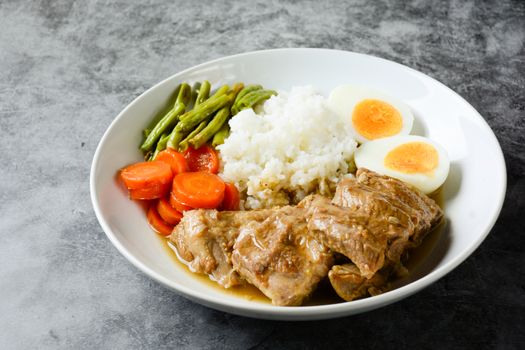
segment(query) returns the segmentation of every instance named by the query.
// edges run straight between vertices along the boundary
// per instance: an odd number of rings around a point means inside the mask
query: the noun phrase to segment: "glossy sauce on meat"
[[[234,296],[251,301],[266,303],[271,305],[271,301],[258,289],[252,285],[235,286],[228,289],[224,288],[204,274],[195,273],[191,272],[187,265],[186,265],[180,261],[170,243],[169,239],[159,236],[163,247],[174,263],[180,270],[182,270],[190,276],[197,279],[202,283],[225,294]]]
[[[267,297],[258,289],[252,285],[237,286],[227,289],[222,287],[214,281],[211,280],[207,275],[192,273],[187,266],[180,261],[175,253],[168,243],[170,240],[159,236],[166,253],[170,256],[176,266],[193,278],[197,279],[202,283],[222,293],[251,301],[268,304],[271,304],[271,300]],[[444,225],[438,225],[435,229],[428,234],[419,247],[415,248],[411,253],[405,264],[409,272],[417,268],[431,253],[439,239]],[[320,282],[317,288],[309,298],[301,306],[313,306],[340,303],[345,301],[337,295],[327,278]],[[443,198],[441,190],[429,196],[443,209]],[[395,284],[401,283],[404,278],[393,282]]]
[[[247,284],[242,286],[237,286],[226,289],[222,287],[214,281],[210,279],[207,275],[203,274],[192,273],[189,268],[178,259],[177,255],[170,246],[169,239],[159,236],[163,247],[174,263],[178,268],[197,280],[202,283],[222,293],[251,301],[263,303],[267,304],[271,304],[271,300],[267,297],[258,289],[255,286]],[[301,306],[309,306],[324,305],[345,302],[335,292],[327,280],[322,280],[310,298],[305,301]]]

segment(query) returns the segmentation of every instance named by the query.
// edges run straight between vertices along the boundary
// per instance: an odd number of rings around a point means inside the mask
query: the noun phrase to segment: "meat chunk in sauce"
[[[409,237],[414,228],[409,216],[405,212],[394,206],[379,193],[365,189],[354,180],[348,180],[353,182],[355,186],[349,186],[348,190],[351,195],[352,207],[345,207],[334,205],[328,199],[318,196],[310,197],[298,205],[306,207],[309,218],[308,227],[314,236],[319,238],[321,242],[334,251],[342,254],[349,258],[358,268],[365,278],[370,278],[388,262],[398,262],[404,250]]]
[[[333,254],[323,245],[308,235],[305,210],[294,207],[284,207],[279,209],[246,211],[238,211],[194,210],[185,212],[184,217],[171,235],[170,240],[174,245],[179,258],[186,262],[191,271],[206,274],[226,288],[242,284],[246,280],[257,287],[277,305],[300,305],[304,299],[310,295],[319,281],[327,275],[333,260]]]
[[[263,221],[272,211],[268,210],[246,211],[227,211],[221,212],[214,210],[192,210],[184,213],[183,218],[170,237],[180,259],[186,262],[192,272],[207,274],[210,278],[226,288],[244,283],[239,275],[233,268],[231,261],[231,256],[234,243],[239,233],[240,227],[249,222]]]
[[[368,295],[379,294],[388,288],[388,281],[392,274],[404,270],[400,258],[409,249],[418,245],[428,232],[442,220],[443,212],[432,199],[399,181],[364,169],[358,169],[356,178],[343,180],[338,184],[334,198],[330,199],[315,195],[307,197],[296,206],[248,211],[193,210],[185,212],[184,217],[170,237],[180,258],[186,262],[192,271],[206,274],[226,288],[241,284],[247,281],[257,287],[277,305],[299,305],[313,292],[320,280],[327,276],[339,296],[348,301]],[[342,254],[352,262],[333,266],[335,253]]]
[[[365,168],[359,168],[356,174],[356,178],[359,183],[372,189],[384,195],[394,205],[400,208],[410,215],[415,227],[414,231],[410,238],[413,247],[418,246],[427,234],[443,220],[443,211],[435,201],[415,188],[401,181],[391,177],[380,175]],[[345,183],[343,180],[337,188],[336,194],[334,197],[334,203],[343,206],[347,206],[344,193]]]
[[[240,234],[235,243],[232,256],[233,265],[236,271],[270,298],[275,305],[300,305],[313,291],[320,280],[326,276],[333,262],[333,254],[321,243],[315,239],[309,234],[305,215],[306,211],[300,208],[287,206],[272,211],[270,215],[262,222],[251,222],[241,227]]]
[[[359,269],[356,265],[349,263],[350,264],[337,265],[333,266],[329,272],[329,279],[332,286],[338,295],[344,300],[349,301],[369,295],[377,295],[382,293],[388,289],[388,283],[387,283],[390,272],[388,271],[380,271],[375,274],[369,279],[362,276]]]
[[[402,239],[397,241],[396,247],[382,269],[371,276],[356,266],[333,267],[329,275],[332,285],[338,294],[347,301],[386,290],[388,287],[378,288],[381,281],[387,281],[393,273],[401,274],[406,271],[399,259],[404,252],[419,245],[425,236],[443,220],[443,213],[440,207],[430,198],[413,188],[396,179],[379,175],[367,169],[362,168],[357,171],[356,179],[345,179],[338,184],[334,198],[333,203],[357,212],[362,211],[368,212],[372,216],[378,212],[368,205],[374,202],[375,193],[380,194],[382,198],[390,203],[390,207],[402,212],[409,216],[413,228],[410,230],[410,224],[406,226],[409,240]],[[395,222],[400,218],[394,215],[389,221]],[[400,222],[403,227],[406,221]]]

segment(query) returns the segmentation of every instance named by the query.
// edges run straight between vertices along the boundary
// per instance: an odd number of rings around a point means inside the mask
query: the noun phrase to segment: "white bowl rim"
[[[223,57],[205,62],[188,68],[172,75],[156,84],[138,96],[119,113],[110,124],[99,142],[92,161],[90,175],[90,191],[92,203],[97,219],[110,241],[125,258],[141,271],[163,285],[192,300],[216,309],[251,317],[282,319],[287,316],[291,320],[300,320],[301,315],[309,320],[340,317],[363,310],[371,310],[394,302],[410,295],[432,284],[453,270],[474,252],[490,232],[500,214],[504,201],[507,183],[507,175],[505,161],[501,147],[495,135],[489,125],[474,107],[453,90],[439,81],[417,70],[396,62],[375,56],[342,50],[319,48],[281,48],[277,49],[251,51]],[[493,169],[498,169],[502,172],[500,177],[502,182],[498,185],[502,190],[497,200],[497,209],[477,240],[444,265],[416,280],[398,288],[376,296],[358,300],[333,304],[312,306],[286,307],[250,302],[239,304],[232,300],[223,299],[194,290],[162,276],[141,262],[126,249],[115,236],[101,211],[95,189],[95,170],[102,147],[118,120],[141,98],[167,81],[203,66],[235,58],[279,51],[309,52],[314,51],[322,51],[361,56],[374,60],[386,61],[418,75],[422,75],[440,85],[466,103],[479,120],[489,136],[498,148],[498,159],[494,159],[496,165]]]

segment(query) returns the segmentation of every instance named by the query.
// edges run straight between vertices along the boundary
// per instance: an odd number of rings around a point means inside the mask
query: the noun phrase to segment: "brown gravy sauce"
[[[169,239],[159,235],[157,235],[162,241],[162,245],[166,252],[177,267],[190,275],[201,283],[214,288],[226,294],[235,296],[247,300],[268,303],[272,303],[259,289],[252,285],[247,283],[245,286],[238,286],[227,289],[224,288],[204,274],[196,273],[191,272],[187,265],[180,261],[172,247],[169,243]]]
[[[204,274],[192,273],[188,267],[180,261],[170,244],[167,244],[170,240],[158,235],[162,242],[163,247],[173,262],[179,269],[184,271],[202,283],[214,288],[219,291],[226,294],[247,300],[270,304],[272,302],[261,291],[251,284],[247,284],[243,286],[238,286],[226,289],[221,286]],[[435,229],[426,236],[420,246],[411,251],[408,260],[404,262],[405,266],[409,272],[416,268],[432,251],[440,236],[443,225],[438,225]],[[310,298],[302,304],[308,306],[323,305],[346,302],[335,293],[327,278],[320,282],[318,286]],[[443,197],[442,193],[440,190],[430,195],[442,209],[443,207]]]

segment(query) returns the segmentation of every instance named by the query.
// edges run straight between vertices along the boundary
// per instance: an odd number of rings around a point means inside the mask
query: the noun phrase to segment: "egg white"
[[[431,140],[421,136],[408,135],[404,136],[396,136],[370,141],[360,146],[356,151],[354,155],[356,164],[358,168],[363,167],[381,174],[395,178],[412,185],[426,194],[431,193],[438,189],[445,181],[449,173],[450,163],[447,152],[438,144]],[[407,173],[401,172],[388,168],[384,165],[384,160],[388,153],[395,148],[403,144],[412,142],[422,142],[434,147],[438,154],[438,165],[432,174],[424,173]]]
[[[355,106],[365,99],[373,99],[382,101],[387,103],[399,111],[402,119],[402,129],[396,134],[390,136],[407,135],[411,132],[414,118],[409,106],[397,99],[381,92],[372,89],[350,85],[342,85],[333,89],[330,94],[328,99],[328,103],[332,110],[347,122],[350,126],[354,138],[360,143],[371,141],[355,129],[352,122],[352,116]]]

